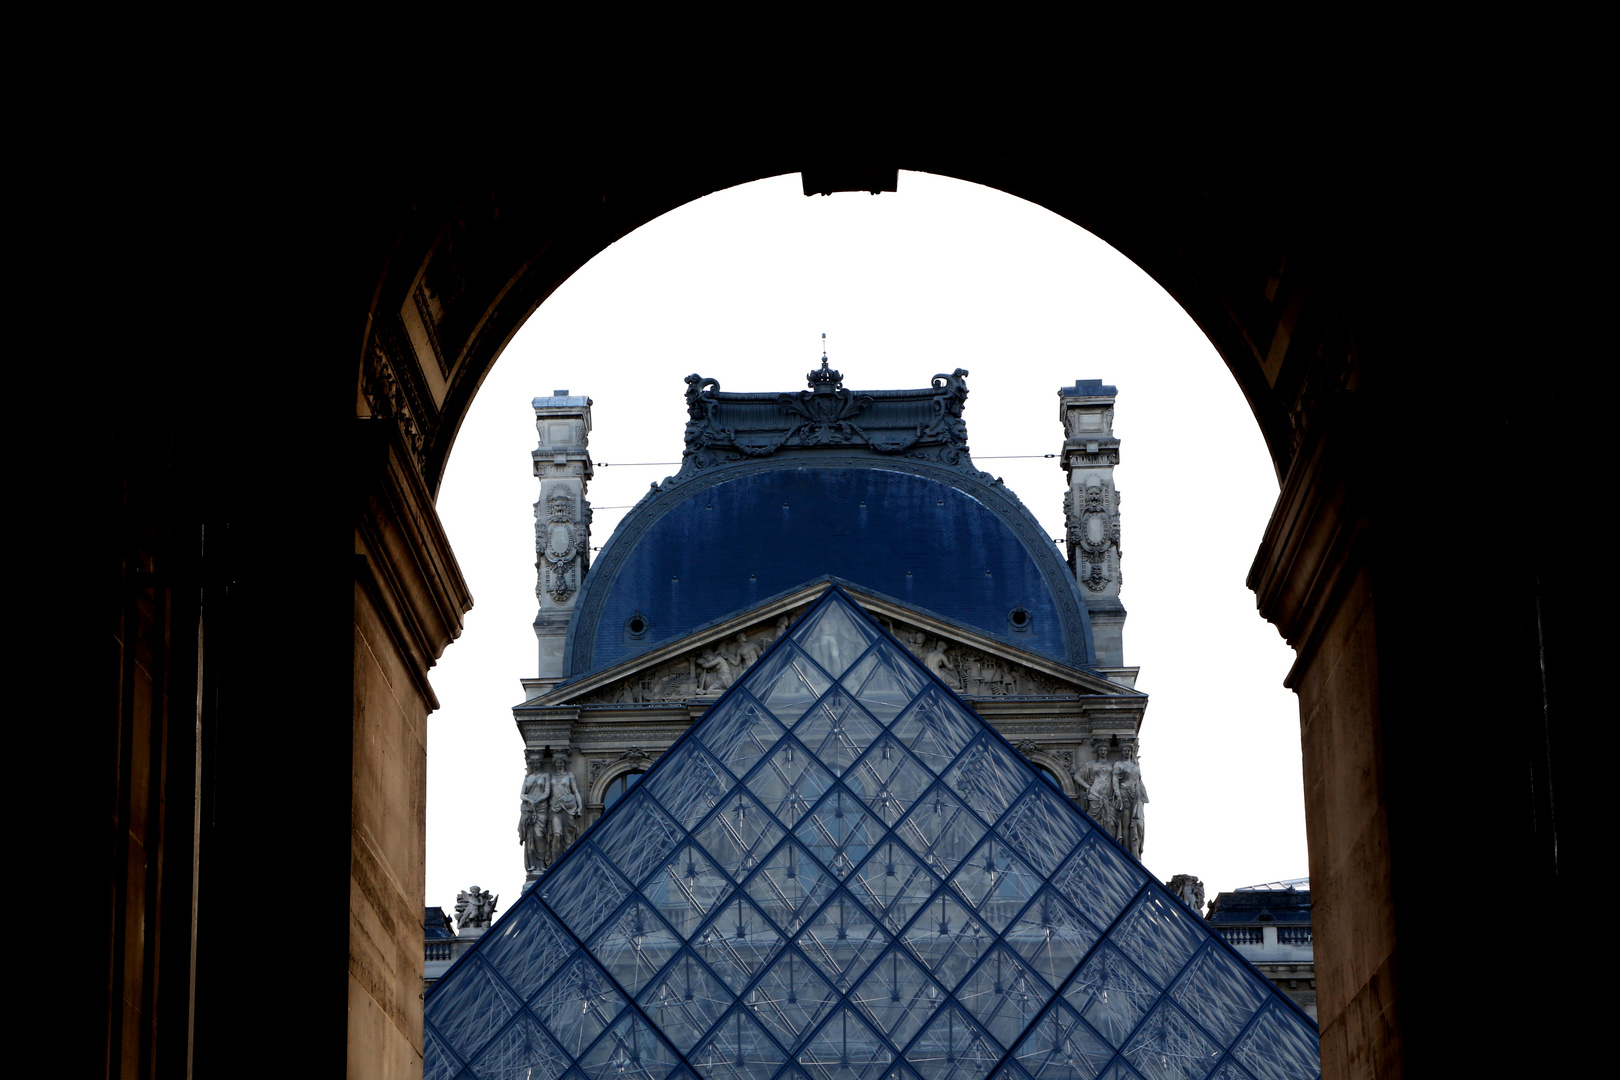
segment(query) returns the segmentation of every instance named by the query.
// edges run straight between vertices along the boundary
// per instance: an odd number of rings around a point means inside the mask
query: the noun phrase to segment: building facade
[[[1127,840],[1135,819],[1140,853],[1141,784],[1134,753],[1147,702],[1123,656],[1118,493],[1112,477],[1120,446],[1112,431],[1116,389],[1093,379],[1058,391],[1062,466],[1070,479],[1065,501],[1067,558],[1012,491],[972,464],[963,412],[968,393],[965,370],[938,375],[922,390],[852,391],[824,359],[797,393],[725,393],[713,379],[687,377],[685,446],[680,471],[651,488],[590,563],[591,398],[562,391],[536,400],[536,568],[538,669],[515,713],[531,777],[524,821],[538,836],[524,851],[530,879],[621,796],[831,583],[839,583],[1063,792]],[[559,770],[571,776],[562,825],[530,809],[537,785],[552,789]],[[1140,796],[1122,813],[1116,778]]]
[[[1219,894],[1210,906],[1207,918],[1213,929],[1279,989],[1297,1003],[1313,1020],[1318,1016],[1311,911],[1311,895],[1307,881],[1246,888]]]

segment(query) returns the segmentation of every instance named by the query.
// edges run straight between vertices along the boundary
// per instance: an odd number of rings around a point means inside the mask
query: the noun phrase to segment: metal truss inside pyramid
[[[1126,1080],[1302,1080],[1319,1075],[1317,1029],[1304,1015],[1039,774],[840,590],[833,588],[467,953],[427,995],[424,1063],[427,1080],[773,1080]]]

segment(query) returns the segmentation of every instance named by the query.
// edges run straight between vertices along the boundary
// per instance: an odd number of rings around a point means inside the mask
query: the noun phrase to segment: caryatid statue
[[[552,756],[554,771],[550,779],[548,809],[546,823],[546,866],[553,864],[571,842],[575,831],[574,820],[581,816],[583,801],[573,775],[568,769],[568,754],[565,750]]]
[[[1113,765],[1113,784],[1118,816],[1116,836],[1124,847],[1137,857],[1141,858],[1145,837],[1144,807],[1149,800],[1143,784],[1140,767],[1135,759],[1136,749],[1134,744],[1127,743],[1122,747],[1123,759]]]
[[[525,868],[530,879],[538,877],[547,865],[546,850],[546,831],[551,795],[551,776],[545,771],[543,758],[537,750],[526,755],[528,770],[522,786],[520,817],[518,825],[518,835],[524,850]]]
[[[1086,762],[1073,774],[1080,792],[1080,800],[1087,814],[1111,835],[1117,835],[1113,771],[1113,766],[1107,761],[1109,748],[1107,741],[1098,741],[1095,746],[1095,759]]]

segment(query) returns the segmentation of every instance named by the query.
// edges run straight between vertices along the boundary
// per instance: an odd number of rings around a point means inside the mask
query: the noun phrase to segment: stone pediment
[[[830,579],[822,578],[634,658],[555,687],[525,703],[525,707],[633,705],[700,703],[718,698],[817,600]],[[1043,655],[1019,649],[999,639],[977,633],[893,599],[874,594],[845,581],[836,582],[891,633],[923,664],[965,698],[984,700],[1034,700],[1105,696],[1143,696],[1093,671],[1068,666]]]

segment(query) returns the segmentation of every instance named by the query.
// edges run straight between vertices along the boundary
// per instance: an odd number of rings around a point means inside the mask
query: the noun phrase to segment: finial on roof
[[[826,334],[822,333],[823,352],[820,369],[811,371],[807,375],[808,386],[813,390],[836,390],[842,388],[842,377],[841,373],[830,368],[826,350]]]

